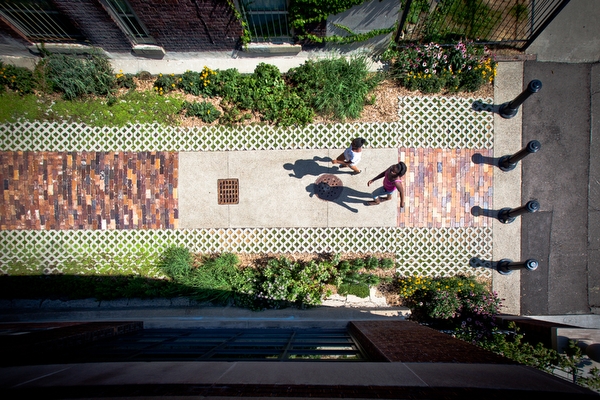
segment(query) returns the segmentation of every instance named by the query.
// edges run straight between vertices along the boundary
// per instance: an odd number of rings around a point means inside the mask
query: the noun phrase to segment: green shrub
[[[405,304],[411,309],[411,319],[428,324],[439,329],[458,330],[464,331],[469,330],[479,337],[491,336],[496,329],[493,317],[498,313],[500,306],[500,301],[495,293],[489,292],[485,286],[472,278],[463,276],[433,278],[415,277],[402,278],[399,282],[400,294],[404,299]]]
[[[197,96],[204,95],[212,98],[218,94],[218,83],[217,72],[205,66],[201,72],[187,71],[178,79],[178,87],[182,89],[185,93]]]
[[[211,123],[218,119],[221,115],[221,113],[213,104],[206,102],[184,102],[182,107],[185,109],[185,115],[189,117],[196,117],[200,118],[203,122],[207,123]]]
[[[358,271],[365,268],[365,260],[361,258],[358,258],[351,261],[351,270],[354,271]]]
[[[62,93],[64,98],[68,100],[72,100],[87,95],[95,95],[104,96],[110,93],[115,87],[115,76],[107,58],[103,56],[97,55],[88,56],[80,58],[74,56],[59,54],[51,54],[40,62],[38,66],[44,79],[52,91]]]
[[[134,75],[132,74],[124,74],[121,70],[119,73],[115,75],[116,85],[117,88],[124,88],[132,90],[136,88],[136,85],[133,79]]]
[[[32,93],[35,87],[35,83],[32,70],[31,71],[26,68],[14,66],[10,64],[3,64],[0,60],[0,93],[2,93],[9,89],[23,95]]]
[[[173,74],[163,75],[161,72],[156,79],[153,86],[156,93],[162,96],[178,88],[179,79]]]
[[[380,263],[380,268],[384,270],[388,270],[393,268],[395,267],[395,263],[394,259],[388,258],[383,258]]]
[[[365,268],[368,270],[375,270],[379,268],[380,266],[379,259],[375,257],[371,256],[367,258],[365,264]]]
[[[360,298],[366,298],[370,296],[370,289],[368,285],[363,283],[359,283],[355,284],[351,283],[346,283],[338,286],[338,294],[343,295],[354,295]]]
[[[238,269],[239,261],[236,255],[229,253],[224,253],[216,257],[205,258],[200,266],[194,269],[183,279],[179,279],[178,282],[187,286],[194,288],[194,292],[193,297],[199,301],[206,301],[218,304],[226,304],[234,298],[236,288],[239,284],[239,277],[240,270]]]
[[[166,249],[163,254],[159,263],[159,266],[166,275],[174,279],[180,279],[189,275],[192,269],[192,256],[190,252],[187,248],[174,246]]]
[[[369,92],[377,86],[381,79],[381,75],[369,73],[367,59],[363,57],[354,57],[348,60],[342,58],[314,61],[310,60],[298,67],[290,69],[287,75],[290,84],[295,87],[301,97],[307,100],[317,113],[324,115],[331,115],[343,121],[348,118],[358,118],[364,108]]]

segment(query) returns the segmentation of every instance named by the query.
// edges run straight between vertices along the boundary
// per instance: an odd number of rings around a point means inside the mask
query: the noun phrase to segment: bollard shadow
[[[486,268],[490,269],[497,270],[497,266],[498,262],[494,261],[487,260],[483,260],[477,257],[474,257],[469,260],[469,265],[473,268]]]
[[[349,204],[363,204],[367,201],[372,200],[372,193],[368,192],[362,192],[351,188],[338,186],[329,188],[325,183],[321,183],[318,185],[313,183],[305,187],[310,197],[315,196],[322,200],[334,203],[354,213],[358,213],[358,209],[354,208]],[[331,196],[323,196],[319,194],[331,192]]]
[[[490,112],[498,114],[500,114],[500,109],[502,106],[502,104],[498,105],[494,104],[486,103],[480,100],[477,100],[472,103],[472,109],[477,112]]]
[[[471,208],[471,215],[475,216],[476,217],[482,216],[486,217],[495,218],[497,219],[501,210],[495,210],[485,209],[478,206],[475,206]]]
[[[295,178],[300,179],[308,175],[314,176],[318,176],[327,173],[334,173],[339,172],[335,169],[333,169],[329,166],[324,166],[317,163],[318,162],[330,162],[333,160],[329,157],[320,157],[316,156],[311,159],[303,159],[297,160],[293,163],[287,163],[283,165],[283,168],[293,172],[288,175]]]
[[[485,164],[494,166],[498,167],[500,164],[500,159],[502,158],[496,157],[492,157],[484,156],[480,153],[476,153],[472,155],[471,160],[474,164]]]

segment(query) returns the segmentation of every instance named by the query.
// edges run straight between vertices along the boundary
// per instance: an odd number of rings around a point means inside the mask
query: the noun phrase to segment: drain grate
[[[337,199],[341,194],[343,190],[343,183],[339,178],[334,175],[330,174],[324,174],[319,177],[315,182],[315,193],[318,198],[324,200],[328,201]]]
[[[218,205],[235,204],[239,204],[239,183],[238,179],[218,179]]]

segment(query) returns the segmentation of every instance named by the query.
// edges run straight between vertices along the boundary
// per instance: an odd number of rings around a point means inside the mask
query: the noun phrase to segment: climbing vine
[[[358,42],[367,40],[376,36],[390,33],[396,31],[396,25],[389,28],[381,29],[377,29],[367,32],[358,34],[353,32],[347,27],[336,24],[333,25],[344,30],[350,34],[347,36],[332,35],[334,36],[321,37],[311,34],[298,35],[298,39],[303,40],[309,40],[316,43],[322,43],[327,42],[341,44],[345,44]]]
[[[240,22],[243,31],[240,40],[243,46],[245,46],[251,42],[251,34],[248,25],[235,5],[233,0],[227,0],[227,2],[230,7],[236,18]]]
[[[379,35],[391,33],[396,29],[395,25],[389,28],[383,29],[378,29],[363,33],[358,34],[353,32],[347,27],[336,24],[335,26],[349,33],[347,36],[341,36],[335,35],[327,37],[321,37],[313,34],[307,33],[307,26],[311,24],[316,24],[326,20],[328,16],[338,14],[354,6],[362,4],[368,0],[291,0],[289,6],[289,23],[291,28],[295,29],[296,33],[296,37],[300,40],[309,40],[315,43],[322,43],[326,42],[342,44],[352,43],[366,40]],[[226,0],[235,16],[242,26],[243,31],[240,41],[244,47],[251,42],[251,34],[247,23],[236,6],[233,0]]]
[[[316,23],[326,20],[328,16],[338,14],[356,5],[363,4],[366,0],[291,0],[289,10],[291,27],[298,30],[303,31],[307,24]]]

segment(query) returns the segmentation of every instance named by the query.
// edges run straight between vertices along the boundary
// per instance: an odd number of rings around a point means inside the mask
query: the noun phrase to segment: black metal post
[[[530,96],[535,93],[539,92],[542,86],[542,82],[538,80],[531,80],[526,89],[513,100],[511,102],[505,103],[500,106],[499,111],[500,116],[506,119],[509,119],[513,117],[518,113],[518,109],[523,102]]]
[[[522,149],[512,155],[506,155],[501,157],[498,163],[499,168],[503,171],[509,171],[515,168],[518,162],[519,161],[527,156],[528,154],[535,153],[541,148],[540,142],[536,140],[532,140]]]
[[[501,209],[498,215],[498,220],[503,223],[510,223],[514,221],[516,217],[522,215],[526,213],[530,213],[534,212],[538,210],[540,206],[537,200],[533,200],[528,202],[524,205],[513,209],[509,208],[505,208]]]
[[[539,264],[536,259],[529,259],[525,261],[519,262],[514,262],[508,259],[502,259],[497,263],[496,270],[501,274],[506,275],[510,274],[515,270],[521,269],[531,271],[536,270]]]

